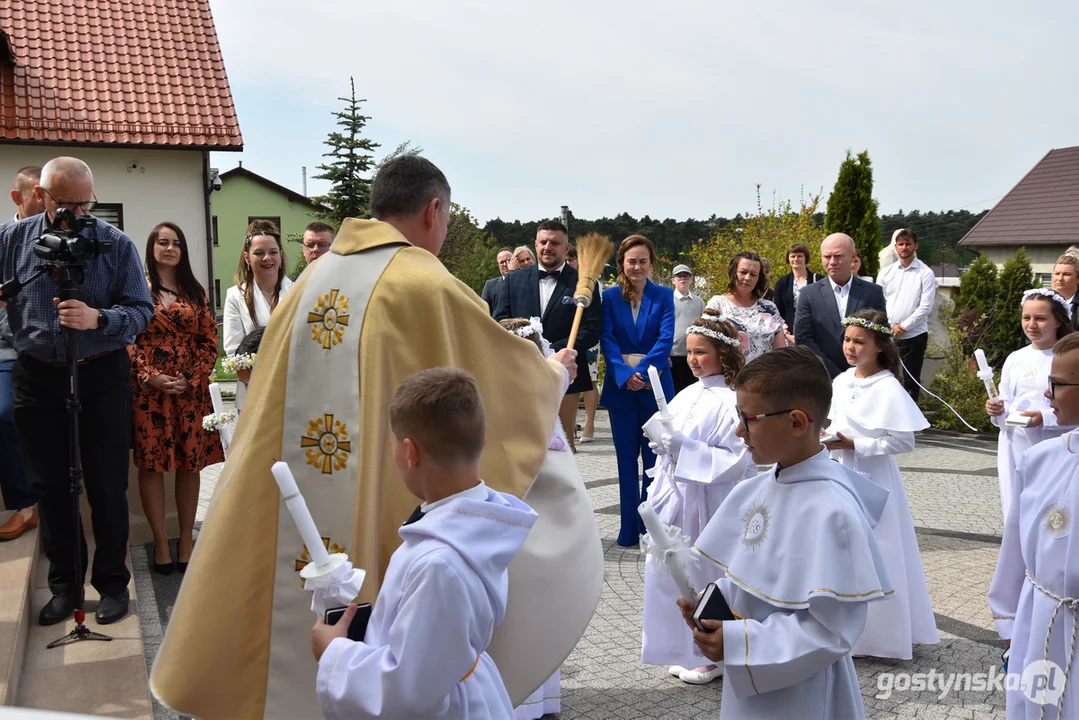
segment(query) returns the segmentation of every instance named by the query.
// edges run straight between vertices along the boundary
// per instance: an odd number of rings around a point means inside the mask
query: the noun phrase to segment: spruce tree
[[[856,247],[861,253],[864,261],[861,274],[876,277],[879,269],[878,257],[880,237],[880,225],[877,202],[873,198],[873,183],[871,163],[867,150],[859,154],[854,158],[849,149],[839,171],[838,177],[828,202],[824,228],[826,233],[844,233],[852,237]]]
[[[1032,266],[1023,248],[1020,248],[1018,252],[1005,263],[999,275],[999,291],[997,306],[994,316],[994,326],[992,337],[1002,359],[1012,352],[1024,346],[1029,342],[1022,329],[1022,297],[1024,292],[1034,287],[1034,282]]]
[[[317,169],[323,172],[312,177],[330,181],[331,187],[328,194],[313,199],[332,208],[325,219],[339,229],[346,217],[365,218],[369,216],[371,178],[367,176],[374,166],[373,151],[381,145],[362,136],[362,131],[370,117],[361,113],[359,105],[367,100],[356,98],[354,78],[350,77],[351,96],[337,98],[345,104],[344,110],[333,112],[342,131],[330,132],[324,144],[332,149],[322,157],[333,158],[328,164],[319,165]]]

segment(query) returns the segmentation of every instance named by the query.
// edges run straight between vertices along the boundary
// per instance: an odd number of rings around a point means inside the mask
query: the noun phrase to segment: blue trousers
[[[652,479],[639,472],[638,460],[643,460],[643,470],[648,472],[654,465],[656,459],[642,430],[642,426],[658,409],[653,393],[646,389],[632,394],[632,402],[622,407],[608,410],[616,454],[619,481],[621,525],[617,541],[619,545],[629,547],[639,544],[639,536],[646,531],[638,513],[638,507],[647,497],[647,491]]]
[[[0,490],[7,510],[17,510],[33,506],[37,500],[30,490],[29,481],[26,475],[20,444],[15,428],[12,415],[13,393],[12,368],[16,362],[12,360],[0,360]]]

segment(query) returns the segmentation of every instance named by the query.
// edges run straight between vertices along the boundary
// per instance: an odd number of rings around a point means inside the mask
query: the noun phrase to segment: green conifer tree
[[[322,156],[333,159],[327,164],[319,165],[317,169],[323,172],[312,177],[330,181],[331,187],[328,194],[313,199],[328,206],[332,209],[325,219],[339,229],[347,217],[364,218],[369,216],[371,178],[367,176],[374,166],[373,151],[381,146],[361,134],[370,117],[360,113],[360,104],[367,100],[356,98],[354,79],[350,77],[351,96],[338,98],[345,104],[345,110],[333,112],[342,131],[330,132],[324,144],[332,149]]]
[[[860,274],[875,277],[880,267],[878,258],[880,235],[880,222],[877,203],[873,198],[873,182],[871,162],[867,151],[860,152],[855,158],[849,149],[839,171],[837,180],[828,201],[824,228],[826,233],[844,233],[852,237],[856,246],[865,260]]]

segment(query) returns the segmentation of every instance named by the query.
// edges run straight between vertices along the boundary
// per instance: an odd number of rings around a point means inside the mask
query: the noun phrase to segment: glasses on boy
[[[741,421],[742,426],[747,434],[749,431],[749,422],[763,419],[768,417],[785,415],[792,412],[797,408],[793,408],[777,411],[752,415],[747,415],[740,409],[736,408],[736,411]],[[812,417],[808,421],[813,422]]]
[[[1049,395],[1051,399],[1055,399],[1055,391],[1057,387],[1062,387],[1079,386],[1079,383],[1073,383],[1057,381],[1050,376],[1048,379],[1048,385]]]

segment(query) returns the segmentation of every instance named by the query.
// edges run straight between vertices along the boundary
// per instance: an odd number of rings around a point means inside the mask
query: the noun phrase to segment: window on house
[[[1045,288],[1052,288],[1052,273],[1037,273],[1035,276],[1035,284]]]
[[[220,280],[216,279],[214,281],[214,290],[215,304],[218,309],[222,308],[222,303],[221,284]]]
[[[92,214],[96,217],[104,221],[122,231],[124,230],[124,226],[123,205],[118,203],[99,203],[94,208]]]
[[[248,221],[249,225],[257,220],[269,221],[273,223],[278,230],[278,232],[281,232],[281,216],[274,217],[262,216],[249,216]]]
[[[218,248],[219,244],[218,218],[215,214],[212,218],[212,245]]]

